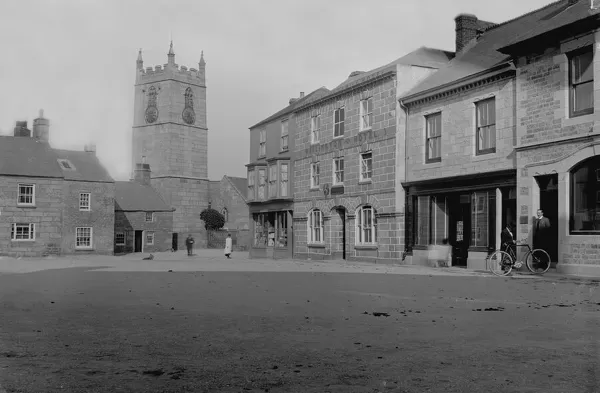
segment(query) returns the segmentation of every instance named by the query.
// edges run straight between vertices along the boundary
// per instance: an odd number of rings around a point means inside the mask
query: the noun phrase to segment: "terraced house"
[[[536,17],[529,26],[499,48],[500,52],[513,58],[517,69],[516,81],[517,121],[515,144],[517,173],[518,233],[531,242],[537,224],[536,213],[539,208],[550,220],[551,230],[546,232],[546,246],[554,261],[558,261],[557,270],[570,273],[597,274],[600,270],[600,127],[598,119],[600,111],[600,31],[600,2],[593,0],[567,0],[555,2],[532,14]]]
[[[113,250],[115,183],[95,155],[95,148],[89,146],[83,151],[74,151],[54,149],[49,145],[49,122],[41,112],[39,118],[35,119],[32,132],[28,129],[26,122],[17,122],[13,136],[0,136],[0,255],[21,256],[44,256],[48,255],[89,253],[112,254]]]
[[[293,166],[294,143],[297,130],[297,123],[295,119],[294,108],[312,97],[319,97],[328,92],[326,88],[320,88],[306,96],[300,92],[300,97],[290,99],[288,106],[256,124],[250,128],[250,162],[247,166],[248,171],[247,184],[247,202],[249,207],[250,223],[250,257],[267,258],[288,258],[292,256],[293,248],[292,224],[293,208],[293,200],[292,187],[294,179]]]
[[[403,256],[404,206],[403,190],[397,178],[396,160],[404,160],[404,151],[397,152],[397,140],[403,140],[404,136],[397,133],[398,94],[403,93],[446,63],[454,54],[427,48],[420,48],[397,60],[368,72],[352,72],[348,79],[324,96],[308,99],[294,108],[298,128],[294,146],[294,257],[308,259],[347,259],[384,262],[401,260]]]

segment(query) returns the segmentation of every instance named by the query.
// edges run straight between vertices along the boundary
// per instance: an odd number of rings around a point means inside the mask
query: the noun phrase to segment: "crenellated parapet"
[[[175,63],[175,55],[172,42],[171,41],[168,57],[168,63],[162,65],[148,66],[144,68],[141,49],[140,49],[137,60],[137,66],[136,83],[149,83],[167,78],[171,78],[188,81],[188,82],[203,86],[205,85],[205,63],[203,53],[201,54],[201,58],[198,64],[198,68],[193,68],[182,65],[181,66]]]

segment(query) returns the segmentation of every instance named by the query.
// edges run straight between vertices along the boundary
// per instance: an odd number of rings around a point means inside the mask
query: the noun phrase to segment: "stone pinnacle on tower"
[[[175,63],[175,54],[173,48],[173,43],[171,39],[168,55],[168,64],[170,65],[174,65]]]
[[[201,57],[199,62],[199,66],[200,68],[204,67],[206,63],[203,56],[203,51],[201,51]]]
[[[139,70],[143,70],[143,63],[142,54],[142,50],[140,47],[136,63],[137,65],[137,69]]]

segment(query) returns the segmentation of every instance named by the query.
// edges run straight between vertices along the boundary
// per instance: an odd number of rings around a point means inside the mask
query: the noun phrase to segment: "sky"
[[[178,64],[196,69],[202,50],[206,59],[209,179],[218,181],[224,175],[245,177],[249,154],[249,127],[288,105],[289,99],[322,87],[332,88],[345,80],[352,71],[377,68],[421,46],[453,51],[455,45],[454,18],[461,13],[472,13],[482,20],[499,23],[548,4],[550,0],[249,0],[4,0],[0,17],[0,48],[4,54],[0,63],[0,134],[11,134],[16,121],[26,120],[30,129],[41,108],[50,122],[50,144],[56,148],[82,150],[85,144],[95,143],[98,156],[115,180],[127,180],[131,172],[131,134],[136,60],[138,51],[142,47],[145,67],[165,64],[171,37]]]

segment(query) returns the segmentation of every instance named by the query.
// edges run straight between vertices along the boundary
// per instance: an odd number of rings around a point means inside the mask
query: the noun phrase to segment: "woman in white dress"
[[[231,259],[230,254],[231,256],[232,250],[232,241],[231,234],[228,234],[228,236],[225,241],[225,247],[224,252],[225,256],[229,259]]]

